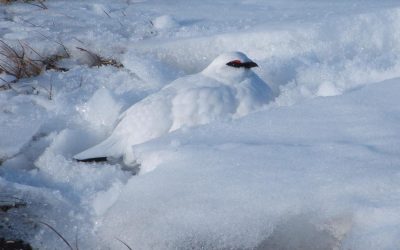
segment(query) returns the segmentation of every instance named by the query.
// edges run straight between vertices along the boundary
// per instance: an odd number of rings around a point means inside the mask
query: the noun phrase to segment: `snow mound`
[[[179,26],[179,24],[172,16],[168,15],[164,15],[156,18],[152,21],[153,24],[156,29],[161,30],[170,29],[175,28]]]
[[[110,91],[105,88],[101,88],[96,91],[87,103],[78,108],[78,112],[80,113],[84,120],[88,122],[88,126],[95,130],[109,132],[112,128],[120,113],[122,106],[116,99]]]
[[[271,247],[318,249],[322,246],[341,247],[356,249],[379,249],[387,247],[398,240],[399,227],[393,226],[400,223],[400,216],[393,216],[393,209],[398,209],[400,205],[389,197],[396,196],[398,170],[396,166],[400,163],[398,144],[400,140],[398,132],[399,112],[398,104],[399,79],[372,85],[340,97],[321,98],[288,108],[266,110],[229,123],[218,123],[177,132],[134,148],[141,162],[142,174],[129,180],[115,203],[106,213],[99,234],[105,238],[118,236],[135,249],[148,249],[205,248],[209,249]],[[382,116],[393,118],[382,121]],[[376,235],[366,242],[370,235]]]

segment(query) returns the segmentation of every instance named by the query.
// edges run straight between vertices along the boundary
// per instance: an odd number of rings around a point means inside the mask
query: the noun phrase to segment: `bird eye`
[[[225,65],[227,65],[233,67],[240,68],[238,67],[242,67],[242,62],[239,60],[234,60],[229,62]]]

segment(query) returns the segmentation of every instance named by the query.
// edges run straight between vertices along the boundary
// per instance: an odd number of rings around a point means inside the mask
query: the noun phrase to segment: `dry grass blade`
[[[44,0],[24,0],[25,3],[35,6],[39,7],[43,9],[48,9],[46,5],[42,2],[44,2]]]
[[[91,67],[97,67],[110,65],[115,67],[120,68],[124,67],[122,63],[118,62],[114,59],[110,59],[104,58],[97,54],[93,52],[86,49],[80,47],[76,47],[77,49],[86,53],[87,53],[90,58],[91,63],[90,64]]]
[[[64,72],[69,70],[66,68],[60,67],[56,64],[59,61],[70,56],[66,47],[62,43],[58,43],[63,47],[64,51],[58,54],[54,54],[49,56],[43,56],[34,49],[29,44],[18,41],[18,46],[15,48],[11,46],[4,41],[0,40],[0,73],[5,73],[15,78],[16,79],[10,82],[0,78],[0,80],[6,83],[0,86],[0,90],[5,90],[10,88],[10,83],[16,83],[19,79],[32,77],[40,75],[44,70],[51,70],[62,71]]]
[[[44,57],[40,54],[34,49],[26,43],[20,46],[29,48],[30,51],[34,53],[41,58],[39,59],[41,60],[33,60],[39,62],[43,65],[44,65],[46,70],[48,70],[52,69],[58,71],[64,71],[62,72],[68,71],[68,69],[60,67],[57,66],[57,62],[62,59],[71,57],[68,51],[65,46],[61,43],[60,43],[64,50],[64,53],[62,54],[57,54],[51,55],[47,57]]]
[[[117,238],[116,239],[124,245],[130,250],[132,250],[132,249],[128,244],[121,240]]]
[[[52,39],[49,37],[40,32],[37,33],[39,34],[48,40],[56,43],[62,47],[64,51],[65,55],[64,59],[65,58],[69,58],[70,56],[69,50],[66,47],[61,41],[59,41]]]
[[[79,250],[78,241],[78,233],[76,230],[75,239],[75,249],[78,250]]]
[[[23,0],[22,2],[38,7],[42,8],[43,9],[48,9],[46,5],[44,4],[44,0]],[[17,2],[19,0],[0,0],[0,3],[3,4],[9,4],[13,2]]]
[[[18,79],[35,76],[39,75],[42,71],[42,66],[40,63],[36,62],[30,58],[26,54],[25,47],[19,42],[20,49],[18,50],[10,46],[6,43],[0,39],[0,56],[2,57],[0,60],[0,69],[7,74],[11,75]]]
[[[106,12],[103,8],[103,12],[111,19],[111,17],[108,12]]]
[[[53,227],[47,223],[46,223],[42,221],[38,221],[38,223],[42,224],[48,227],[49,228],[61,238],[68,247],[72,250],[74,250],[74,249],[68,241]]]

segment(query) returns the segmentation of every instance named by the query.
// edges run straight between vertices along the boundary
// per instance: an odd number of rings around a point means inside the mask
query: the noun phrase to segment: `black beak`
[[[249,61],[251,62],[245,62],[243,63],[239,61],[234,60],[236,61],[234,61],[228,62],[226,65],[237,68],[241,68],[242,67],[248,69],[255,67],[259,67],[258,66],[255,62]]]
[[[242,63],[242,67],[249,69],[254,67],[258,67],[258,65],[254,62],[250,61],[252,62],[248,62]]]

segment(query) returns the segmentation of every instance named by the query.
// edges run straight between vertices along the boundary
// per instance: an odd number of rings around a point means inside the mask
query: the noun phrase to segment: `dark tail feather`
[[[107,161],[107,157],[96,157],[96,158],[80,159],[75,159],[76,161],[81,162],[103,162]]]

